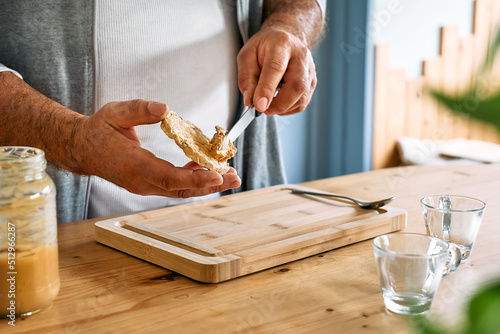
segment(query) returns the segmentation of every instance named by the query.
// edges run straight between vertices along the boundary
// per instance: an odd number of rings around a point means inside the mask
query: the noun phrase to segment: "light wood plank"
[[[454,25],[452,26],[446,26],[441,28],[440,50],[441,63],[440,84],[441,89],[451,94],[456,94],[457,78],[457,67],[458,59],[457,55],[459,50],[459,30],[458,26]],[[442,131],[442,139],[450,139],[455,138],[455,128],[457,127],[458,117],[445,107],[440,105],[438,108],[438,124]]]
[[[488,0],[476,0],[474,3],[473,32],[475,36],[476,44],[473,51],[475,51],[474,56],[475,67],[479,69],[479,65],[483,62],[487,48],[488,43],[490,34],[490,28],[492,19],[491,16],[492,6],[492,2]]]
[[[424,119],[423,126],[424,130],[422,138],[425,139],[438,140],[442,140],[444,130],[440,128],[439,124],[438,109],[438,105],[436,101],[429,97],[429,95],[425,94],[423,100],[423,111]],[[425,85],[431,87],[440,88],[441,62],[441,58],[433,58],[423,62],[423,74]]]
[[[396,149],[396,143],[398,139],[404,136],[405,110],[405,69],[389,69],[388,79],[387,102],[387,106],[385,144],[385,148],[387,155],[384,166],[389,167],[399,165],[399,158]]]
[[[388,74],[389,64],[389,46],[386,44],[379,44],[375,50],[375,86],[376,88],[374,94],[374,126],[373,149],[373,160],[372,167],[376,169],[385,167],[387,163],[388,149],[386,146],[386,120],[388,116],[387,105]]]
[[[474,67],[474,55],[475,53],[474,48],[476,44],[475,37],[474,35],[470,35],[465,37],[460,38],[458,43],[457,60],[457,66],[456,71],[457,75],[456,82],[456,93],[463,93],[471,87],[473,83],[474,74],[477,73],[477,68]]]
[[[423,81],[421,77],[419,77],[406,81],[405,94],[405,112],[404,131],[403,135],[406,136],[416,138],[421,138],[423,129],[422,129],[424,121],[422,106],[422,85]]]

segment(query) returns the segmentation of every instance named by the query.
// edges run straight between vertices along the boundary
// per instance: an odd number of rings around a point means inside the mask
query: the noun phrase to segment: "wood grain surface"
[[[365,210],[344,199],[292,194],[291,190],[315,191],[310,188],[293,185],[280,185],[221,197],[215,199],[181,205],[104,220],[96,223],[96,241],[201,282],[217,283],[361,241],[405,228],[407,211],[391,206],[386,206],[377,210]]]
[[[413,333],[411,326],[412,319],[390,313],[384,307],[375,265],[371,240],[364,241],[221,283],[203,284],[97,243],[94,234],[94,220],[59,225],[59,246],[61,281],[61,291],[51,307],[26,319],[16,319],[16,327],[9,326],[5,320],[0,321],[0,333],[338,333]],[[386,169],[310,182],[304,186],[371,200],[395,195],[396,199],[391,205],[408,210],[408,226],[405,231],[425,233],[419,201],[423,196],[444,193],[468,195],[485,201],[488,206],[471,257],[454,273],[443,279],[433,304],[430,315],[439,318],[441,323],[449,327],[461,327],[463,307],[469,296],[483,284],[500,277],[500,225],[498,221],[500,214],[500,165],[473,165],[475,166],[403,167]]]

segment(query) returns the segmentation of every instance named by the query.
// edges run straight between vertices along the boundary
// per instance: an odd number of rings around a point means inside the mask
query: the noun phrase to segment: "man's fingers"
[[[201,166],[195,162],[193,161],[188,162],[185,166],[184,164],[184,168],[193,169],[191,170],[205,169],[203,168],[205,167]]]
[[[213,193],[222,192],[231,189],[237,188],[241,186],[241,180],[233,169],[226,173],[223,177],[223,182],[221,185],[210,187],[195,189],[186,189],[177,191],[169,196],[173,197],[184,198],[202,196],[207,195]]]
[[[284,76],[289,64],[290,57],[290,53],[288,49],[283,47],[275,47],[264,51],[262,68],[257,86],[256,86],[253,98],[254,105],[257,110],[263,112],[267,110],[274,96],[277,87]]]
[[[315,88],[317,81],[317,79],[314,62],[308,50],[305,55],[292,57],[284,77],[284,83],[275,99],[274,98],[265,115],[289,115],[303,111],[309,103]]]
[[[284,112],[280,113],[279,114],[280,116],[284,116],[291,115],[304,111],[310,102],[316,86],[317,81],[316,76],[311,83],[309,91],[308,91],[300,97],[298,101],[289,109]],[[278,114],[273,106],[273,104],[272,103],[266,114],[271,115]]]
[[[181,167],[174,167],[174,169],[155,175],[162,175],[159,177],[155,177],[152,179],[152,183],[166,190],[171,190],[192,189],[218,186],[223,183],[223,179],[221,175],[216,172],[203,169],[192,169]]]
[[[216,172],[206,170],[194,162],[190,162],[183,167],[176,167],[170,163],[161,159],[157,158],[150,152],[141,148],[129,151],[130,155],[126,158],[121,159],[119,154],[114,161],[114,166],[113,170],[108,170],[109,174],[98,175],[109,180],[133,193],[143,195],[152,195],[184,198],[196,196],[203,196],[211,193],[224,191],[230,189],[240,187],[241,181],[234,169],[230,168],[229,172],[222,176]],[[141,164],[129,162],[132,161],[136,162],[141,161]]]
[[[310,80],[308,70],[301,61],[295,58],[292,58],[283,79],[283,84],[278,94],[271,104],[266,114],[268,115],[277,114],[283,115],[294,106],[305,93],[309,90],[310,84]]]
[[[184,198],[202,196],[235,188],[241,187],[241,181],[235,170],[232,168],[223,176],[217,173],[203,169],[190,169],[194,164],[189,163],[183,167],[168,167],[164,172],[166,176],[158,185],[160,179],[154,178],[145,180],[144,185],[133,192],[145,195],[155,195],[179,198]]]
[[[238,85],[241,92],[243,93],[245,105],[250,105],[257,83],[259,79],[260,72],[260,68],[258,64],[257,51],[253,48],[243,48],[238,55],[237,59],[238,67]]]
[[[221,185],[223,182],[222,176],[216,172],[200,169],[195,170],[191,168],[177,167],[167,161],[157,158],[153,153],[137,146],[136,147],[125,150],[126,154],[117,153],[112,160],[113,164],[107,169],[105,175],[98,175],[115,183],[131,192],[147,195],[143,192],[147,184],[153,185],[166,191],[193,188],[201,188]]]

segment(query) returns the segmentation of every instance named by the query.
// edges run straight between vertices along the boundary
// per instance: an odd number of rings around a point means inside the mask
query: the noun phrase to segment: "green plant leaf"
[[[442,328],[435,319],[431,320],[428,316],[424,315],[420,315],[418,316],[414,316],[410,318],[410,323],[414,333],[423,334],[445,334],[450,333]]]
[[[430,89],[430,94],[436,101],[445,106],[452,111],[459,114],[464,115],[477,120],[491,124],[497,128],[500,132],[500,92],[484,98],[480,98],[472,91],[462,95],[454,96],[432,89]]]
[[[490,285],[476,293],[469,303],[468,310],[468,330],[464,333],[471,334],[500,334],[500,281],[495,283]]]
[[[464,322],[464,328],[460,329],[458,333],[469,334],[500,334],[500,280],[482,288],[475,293],[469,301],[467,305],[467,312],[463,315],[467,317]],[[423,334],[444,334],[452,332],[445,330],[443,326],[439,324],[438,319],[431,319],[427,316],[423,316],[410,317],[410,323],[414,333]]]

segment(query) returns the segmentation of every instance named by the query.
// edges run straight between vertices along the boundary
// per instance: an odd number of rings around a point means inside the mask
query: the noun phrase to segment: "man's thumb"
[[[165,105],[167,104],[156,102],[150,102],[148,105],[147,110],[148,108],[149,113],[160,118],[160,120],[163,118],[168,109],[169,108]]]
[[[125,128],[129,128],[137,125],[148,124],[153,124],[161,121],[168,110],[167,104],[142,100],[130,100],[132,101],[113,102],[109,103],[102,108],[106,110],[108,120],[120,127]]]

